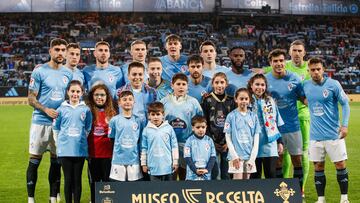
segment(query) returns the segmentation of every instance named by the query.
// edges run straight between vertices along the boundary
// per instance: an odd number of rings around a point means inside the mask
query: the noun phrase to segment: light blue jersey
[[[338,103],[340,103],[342,107],[342,121],[341,125],[347,127],[349,119],[350,113],[349,100],[347,96],[338,81],[334,80],[330,78],[324,78],[324,81],[320,84],[315,83],[311,80],[305,81],[304,85],[304,89],[308,102],[310,113],[311,118],[310,131],[310,140],[322,141],[325,140],[334,140],[339,138],[339,130],[340,126],[339,121],[339,116]]]
[[[259,148],[258,152],[257,157],[278,157],[277,142],[275,141],[269,143],[268,141],[268,137],[266,133],[265,125],[261,105],[261,101],[260,99],[256,99],[255,104],[257,105],[256,110],[261,130],[259,136]],[[278,108],[276,107],[275,112],[276,110],[276,119],[277,125],[278,127],[283,125],[284,123],[280,115]]]
[[[162,78],[166,80],[171,81],[174,74],[181,72],[187,75],[189,75],[188,67],[187,65],[187,61],[188,57],[184,55],[181,55],[179,59],[175,62],[171,61],[168,55],[166,55],[161,57],[160,58],[161,62],[163,67]]]
[[[65,98],[66,89],[73,76],[71,71],[63,66],[58,69],[53,69],[46,63],[34,69],[31,75],[29,86],[29,90],[33,91],[38,93],[37,99],[40,104],[48,108],[57,109],[61,104]],[[52,125],[53,119],[38,109],[34,109],[32,116],[32,123],[40,125]]]
[[[172,93],[168,95],[160,101],[164,104],[165,112],[165,118],[174,129],[179,143],[185,143],[186,139],[190,136],[192,132],[191,119],[196,115],[202,116],[203,114],[201,107],[198,101],[194,98],[190,96],[186,95],[185,97],[181,97],[177,99]]]
[[[143,131],[141,141],[141,165],[148,165],[149,174],[155,176],[165,175],[172,174],[172,167],[174,163],[178,164],[179,155],[178,154],[178,145],[175,132],[170,124],[166,120],[158,127],[149,121],[146,127]]]
[[[121,165],[132,165],[139,164],[139,142],[141,133],[143,126],[143,122],[135,116],[133,115],[129,118],[125,118],[122,114],[118,114],[118,115],[112,118],[109,123],[109,132],[108,137],[114,139],[114,146],[113,151],[112,164]]]
[[[226,72],[226,74],[228,81],[229,86],[226,89],[227,94],[231,96],[234,96],[237,89],[242,88],[247,88],[247,85],[249,80],[253,75],[253,74],[250,70],[246,69],[243,70],[245,71],[241,74],[238,74],[234,73],[230,68],[229,71]]]
[[[131,83],[130,82],[128,78],[128,67],[130,63],[125,63],[125,64],[121,66],[122,74],[123,72],[124,80],[125,84]],[[146,81],[149,77],[148,78],[147,67],[148,67],[147,64],[144,64],[145,67],[144,72],[144,81]]]
[[[275,78],[271,72],[266,75],[268,83],[268,90],[274,99],[279,110],[281,116],[285,124],[279,127],[280,133],[290,133],[300,131],[300,125],[298,117],[298,112],[296,103],[299,98],[304,96],[304,92],[302,83],[300,79],[296,74],[287,71],[284,77],[279,79]]]
[[[112,96],[114,99],[116,96],[116,91],[117,89],[125,84],[123,74],[120,68],[109,64],[109,66],[105,68],[96,67],[95,63],[94,65],[88,66],[83,69],[83,71],[85,82],[85,86],[88,92],[94,84],[101,83],[105,84],[108,88],[109,89]]]
[[[89,108],[82,102],[75,106],[70,105],[66,100],[61,105],[57,110],[59,116],[55,119],[53,128],[58,136],[56,141],[57,145],[57,157],[88,157],[88,149],[87,136],[91,130],[92,120],[92,114]]]
[[[72,80],[76,80],[81,82],[82,85],[84,85],[84,76],[81,70],[79,70],[76,66],[73,70],[69,68],[69,70],[73,73],[73,77]]]
[[[213,75],[216,73],[220,72],[227,73],[229,71],[230,71],[232,70],[224,66],[216,65],[215,69],[214,70],[204,69],[203,74],[204,76],[209,78],[212,79]]]
[[[231,139],[232,144],[234,147],[237,157],[233,157],[232,153],[228,153],[228,160],[233,160],[239,158],[242,160],[250,160],[251,151],[254,146],[254,139],[255,135],[260,133],[260,127],[257,116],[254,112],[249,111],[245,114],[241,113],[237,108],[227,115],[224,128],[224,133],[229,134]]]
[[[160,85],[155,88],[156,94],[157,95],[156,98],[159,102],[162,98],[163,98],[167,96],[169,94],[173,93],[173,88],[172,90],[171,85],[169,81],[162,79]],[[148,79],[147,81],[149,82]]]
[[[201,139],[197,138],[195,135],[191,135],[186,141],[184,148],[184,158],[190,157],[192,160],[194,164],[197,169],[206,169],[208,163],[210,159],[210,157],[216,157],[216,153],[215,148],[213,141],[210,137],[206,135]],[[187,166],[186,171],[186,180],[195,180],[199,179],[199,176],[192,171],[189,166]],[[208,171],[210,172],[204,175],[200,179],[210,180],[211,178],[211,171]]]
[[[134,96],[135,102],[133,109],[133,114],[142,119],[147,119],[147,106],[151,103],[155,101],[156,101],[156,94],[155,89],[152,88],[146,84],[142,85],[141,91],[135,90],[131,87],[131,84],[126,84],[126,85],[118,89],[117,92],[122,92],[120,91],[128,90],[132,92]],[[120,107],[119,112],[121,112],[121,108]]]
[[[194,84],[190,76],[188,76],[188,95],[194,97],[200,104],[202,101],[202,96],[207,93],[210,93],[212,88],[211,87],[211,79],[207,77],[204,76],[201,82],[202,83],[200,83],[196,85]]]

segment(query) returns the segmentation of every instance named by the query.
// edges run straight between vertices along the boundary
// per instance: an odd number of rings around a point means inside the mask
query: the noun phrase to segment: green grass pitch
[[[28,152],[29,130],[32,108],[29,106],[0,106],[0,202],[27,202],[26,181],[26,170],[28,163]],[[360,143],[360,103],[351,103],[351,114],[349,128],[349,134],[346,140],[348,155],[349,159],[347,163],[349,174],[349,195],[350,201],[355,202],[359,201],[360,197],[360,193],[358,193],[358,185],[360,185],[360,161],[357,160],[360,155],[359,147]],[[37,202],[47,202],[49,193],[47,177],[49,165],[49,154],[46,152],[39,168],[38,182],[36,188],[36,198]],[[335,202],[339,202],[340,194],[336,178],[336,174],[334,166],[330,161],[327,161],[326,168],[327,185],[326,190],[326,198],[329,203]],[[311,163],[310,174],[306,188],[306,200],[311,203],[316,201],[316,193],[313,182],[313,168]],[[87,167],[85,162],[83,174],[83,183],[82,198],[81,202],[88,203],[90,194],[86,171]],[[63,182],[60,189],[63,194]],[[62,193],[62,202],[64,202],[64,196]]]

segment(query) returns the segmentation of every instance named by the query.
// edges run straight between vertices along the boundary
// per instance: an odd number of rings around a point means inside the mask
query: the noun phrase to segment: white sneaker
[[[60,193],[57,193],[57,195],[56,199],[57,203],[60,203],[61,199]]]
[[[350,201],[348,200],[341,200],[340,203],[350,203]]]
[[[325,199],[324,201],[317,201],[314,203],[326,203]]]

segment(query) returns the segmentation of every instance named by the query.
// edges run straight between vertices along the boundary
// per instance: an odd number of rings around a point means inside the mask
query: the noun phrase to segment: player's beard
[[[57,58],[53,58],[52,61],[57,64],[62,64],[64,60],[64,58],[60,57],[56,57]],[[61,59],[59,60],[58,58],[59,58]]]
[[[244,62],[243,60],[240,64],[235,63],[237,62],[233,60],[231,60],[232,66],[237,72],[242,73],[243,72],[243,68]]]
[[[109,61],[106,59],[104,59],[104,60],[100,58],[96,60],[98,61],[96,62],[99,62],[101,64],[105,64]]]

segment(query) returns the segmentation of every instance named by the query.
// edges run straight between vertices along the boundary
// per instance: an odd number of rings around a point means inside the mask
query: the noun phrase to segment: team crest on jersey
[[[230,123],[225,123],[224,128],[224,130],[226,130],[230,128]]]
[[[329,92],[326,88],[323,92],[323,97],[326,98],[328,97],[329,93]]]
[[[135,132],[138,128],[138,125],[139,124],[135,123],[132,125],[132,128]]]
[[[85,112],[82,112],[80,116],[81,120],[84,121],[86,116]]]
[[[210,149],[210,146],[207,142],[205,145],[206,152],[207,151],[211,150]]]
[[[68,84],[69,81],[67,77],[65,76],[63,76],[63,80],[64,84]]]
[[[34,78],[31,78],[30,81],[29,86],[32,87],[34,86],[35,82]]]
[[[303,74],[300,75],[301,80],[302,82],[305,78],[305,75]]]
[[[207,92],[204,90],[201,92],[201,96],[204,96]]]
[[[248,124],[252,129],[254,127],[254,123],[252,119],[251,119],[249,121],[248,119]]]
[[[183,65],[183,67],[182,65],[180,69],[181,71],[181,72],[185,73],[187,70],[187,66]]]
[[[111,84],[114,80],[114,77],[111,75],[109,75],[109,81]]]
[[[294,84],[290,83],[288,85],[288,90],[291,91],[292,91],[295,86]]]

